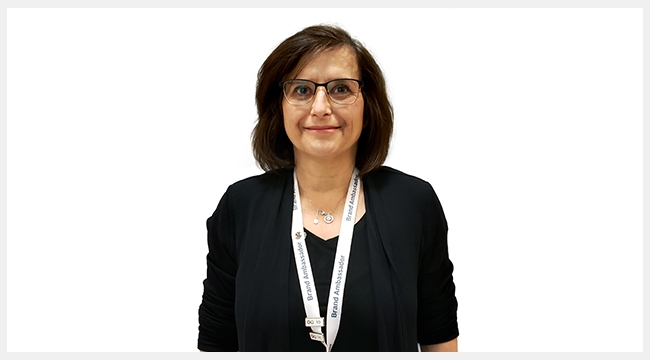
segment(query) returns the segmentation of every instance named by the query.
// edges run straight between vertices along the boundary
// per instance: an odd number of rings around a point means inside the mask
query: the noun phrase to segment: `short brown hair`
[[[357,40],[351,37],[349,33],[340,27],[331,25],[315,25],[303,29],[286,39],[276,47],[259,69],[257,77],[256,100],[258,119],[252,134],[252,145],[254,157],[261,168],[265,171],[295,167],[293,146],[285,131],[282,108],[282,90],[279,83],[304,63],[304,59],[308,59],[325,50],[341,47],[350,47],[356,55],[357,62],[363,84],[362,91],[364,100],[363,127],[358,143],[355,166],[359,169],[361,176],[381,166],[387,157],[393,129],[393,109],[388,97],[384,76],[379,66],[369,51]]]

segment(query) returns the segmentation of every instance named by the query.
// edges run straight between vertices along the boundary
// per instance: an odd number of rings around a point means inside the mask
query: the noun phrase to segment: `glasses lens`
[[[310,82],[299,80],[294,80],[285,82],[284,87],[284,93],[289,103],[294,104],[304,104],[309,102],[312,98],[315,91],[315,85]]]
[[[359,83],[353,80],[341,79],[343,80],[335,80],[329,83],[328,84],[327,91],[331,99],[335,102],[342,104],[349,104],[354,103],[358,95],[359,91]]]

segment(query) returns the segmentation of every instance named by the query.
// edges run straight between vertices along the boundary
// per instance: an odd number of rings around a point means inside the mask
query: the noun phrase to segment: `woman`
[[[393,125],[393,114],[381,70],[367,49],[342,29],[334,26],[311,26],[289,37],[271,53],[259,70],[256,97],[259,118],[252,136],[254,155],[264,174],[239,181],[229,187],[207,224],[209,249],[203,299],[199,309],[199,331],[198,348],[203,351],[418,351],[457,351],[457,304],[452,276],[453,267],[447,252],[447,224],[436,194],[427,182],[382,165],[387,156]]]

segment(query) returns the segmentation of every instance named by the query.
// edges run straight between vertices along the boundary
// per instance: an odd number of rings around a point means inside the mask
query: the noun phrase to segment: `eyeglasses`
[[[336,79],[323,83],[316,83],[310,80],[298,79],[281,81],[279,85],[283,88],[285,98],[291,105],[305,105],[311,102],[314,98],[316,91],[319,86],[323,86],[326,90],[328,97],[332,102],[343,105],[353,104],[357,99],[363,83],[359,80],[353,79]]]

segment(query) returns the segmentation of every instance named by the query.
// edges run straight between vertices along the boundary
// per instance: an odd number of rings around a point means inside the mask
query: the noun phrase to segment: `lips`
[[[325,135],[336,133],[340,127],[338,126],[308,126],[310,127],[305,127],[305,130],[312,134]]]
[[[340,126],[308,126],[310,127],[305,127],[306,130],[320,131],[335,130],[340,128]]]

